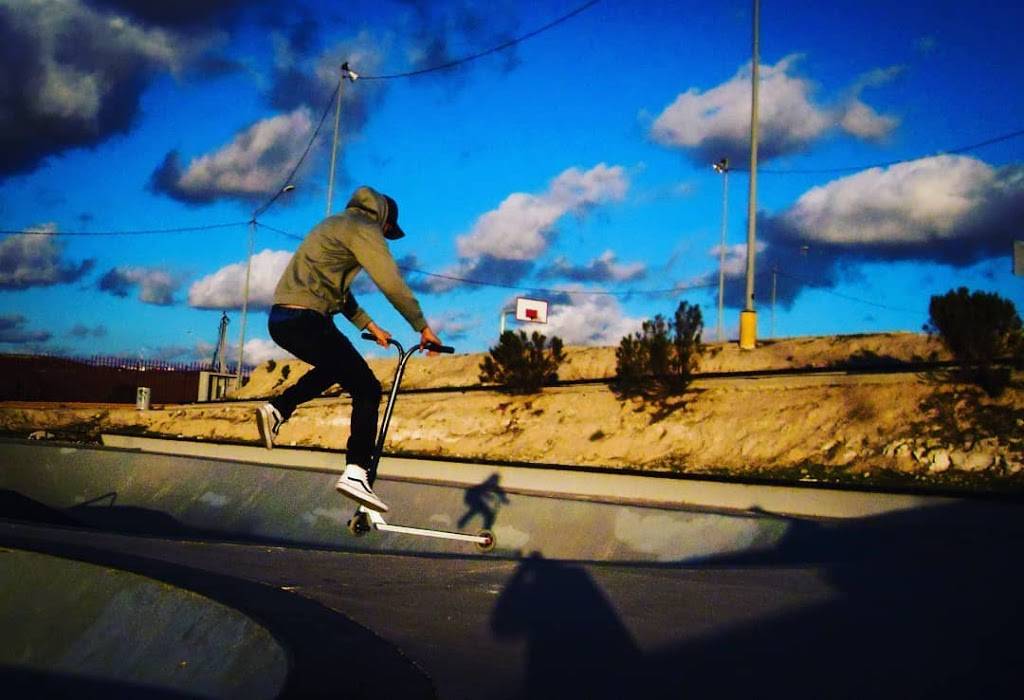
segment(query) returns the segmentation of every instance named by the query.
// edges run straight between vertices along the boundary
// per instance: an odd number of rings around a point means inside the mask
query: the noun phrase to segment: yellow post
[[[741,350],[753,350],[756,346],[756,339],[757,317],[756,311],[752,310],[743,310],[740,315],[740,338],[739,342]]]

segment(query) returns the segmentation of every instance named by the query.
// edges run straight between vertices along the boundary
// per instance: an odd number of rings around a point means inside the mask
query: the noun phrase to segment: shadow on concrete
[[[171,537],[195,537],[211,534],[185,525],[167,513],[139,507],[116,505],[117,492],[106,493],[66,509],[52,508],[13,490],[0,489],[0,517],[42,524],[75,527],[86,527],[105,531],[152,536]]]
[[[629,697],[611,686],[619,683],[621,676],[635,668],[641,657],[632,637],[617,615],[612,604],[583,567],[544,559],[536,553],[523,560],[504,588],[492,613],[490,623],[493,634],[499,639],[526,641],[526,666],[522,688],[517,698],[580,698]]]
[[[197,697],[195,695],[177,692],[169,689],[62,673],[52,673],[0,665],[0,682],[5,698],[101,698],[108,700],[135,698],[144,698],[158,700],[173,700]]]
[[[266,535],[254,535],[243,532],[201,528],[189,525],[162,511],[143,507],[117,505],[117,492],[109,492],[68,508],[53,508],[13,490],[0,488],[0,518],[49,525],[86,528],[111,533],[180,539],[190,539],[287,546],[305,543]]]
[[[661,698],[715,697],[866,698],[1019,697],[1024,685],[1024,669],[1019,661],[1020,638],[1024,631],[1024,519],[1021,507],[964,503],[832,524],[798,521],[777,548],[761,553],[711,558],[682,568],[697,570],[786,567],[817,571],[834,593],[826,600],[646,653],[640,653],[609,600],[583,568],[532,557],[524,561],[503,591],[492,615],[492,632],[500,638],[519,638],[528,644],[524,686],[516,697]],[[679,600],[680,605],[697,605],[700,601]]]
[[[333,610],[294,594],[246,580],[136,556],[70,544],[4,537],[0,544],[129,571],[193,591],[231,607],[262,623],[281,643],[290,655],[291,668],[282,697],[380,697],[381,677],[385,677],[384,687],[394,688],[395,697],[434,698],[432,683],[392,646]],[[12,490],[0,490],[0,518],[64,527],[83,527],[122,534],[223,540],[223,533],[208,533],[188,527],[167,514],[142,508],[116,506],[116,494],[105,494],[77,507],[54,509]],[[44,674],[24,669],[0,667],[0,684],[6,697],[39,697],[96,691],[87,697],[149,697],[149,689],[127,687],[112,681],[81,682],[77,677]],[[352,675],[352,663],[366,671]],[[33,689],[42,687],[53,691],[41,695]],[[18,692],[8,693],[8,684]]]
[[[464,501],[468,509],[458,522],[458,529],[464,529],[472,519],[478,515],[483,519],[483,529],[493,529],[500,506],[510,502],[505,491],[500,485],[500,477],[496,472],[480,484],[466,489],[464,497]]]
[[[431,681],[395,647],[342,615],[319,603],[284,590],[247,580],[153,559],[65,542],[42,540],[12,531],[0,536],[0,545],[71,559],[130,572],[189,590],[233,608],[264,626],[289,654],[289,672],[280,698],[324,697],[367,698],[393,697],[410,698],[435,698],[436,694]],[[66,694],[76,697],[150,697],[148,690],[112,682],[79,683],[78,678],[0,666],[0,684],[6,697],[41,697]],[[40,687],[53,689],[53,694],[37,692]],[[194,543],[197,552],[203,543]],[[20,691],[12,694],[9,686]]]

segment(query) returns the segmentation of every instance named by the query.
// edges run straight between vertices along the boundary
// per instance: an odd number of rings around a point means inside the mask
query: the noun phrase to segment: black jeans
[[[347,445],[347,463],[369,468],[376,436],[378,412],[382,394],[381,385],[366,362],[352,344],[336,327],[331,319],[313,310],[274,306],[269,314],[268,327],[271,336],[278,345],[314,367],[294,384],[269,402],[288,420],[298,405],[319,396],[335,382],[352,396],[351,430]]]

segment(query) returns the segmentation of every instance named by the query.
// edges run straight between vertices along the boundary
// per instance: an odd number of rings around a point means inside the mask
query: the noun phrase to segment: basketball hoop
[[[519,297],[516,301],[516,319],[521,322],[547,324],[548,306],[548,302],[544,300],[540,300],[523,297]]]

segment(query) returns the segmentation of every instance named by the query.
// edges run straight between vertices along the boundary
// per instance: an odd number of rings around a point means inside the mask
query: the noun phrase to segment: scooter
[[[475,544],[478,549],[485,552],[493,550],[497,544],[493,532],[485,529],[480,531],[475,535],[457,532],[390,524],[386,522],[382,514],[360,505],[346,526],[350,533],[356,536],[362,536],[374,530],[399,533],[407,535],[459,541]],[[375,481],[379,461],[382,454],[387,432],[401,380],[408,360],[419,348],[418,344],[406,351],[397,340],[389,339],[389,344],[397,349],[399,356],[399,362],[396,369],[375,448],[367,473],[371,487]],[[449,354],[454,353],[454,347],[431,344],[424,346],[428,351]],[[376,337],[369,333],[363,333],[362,337],[367,340],[376,341]]]

